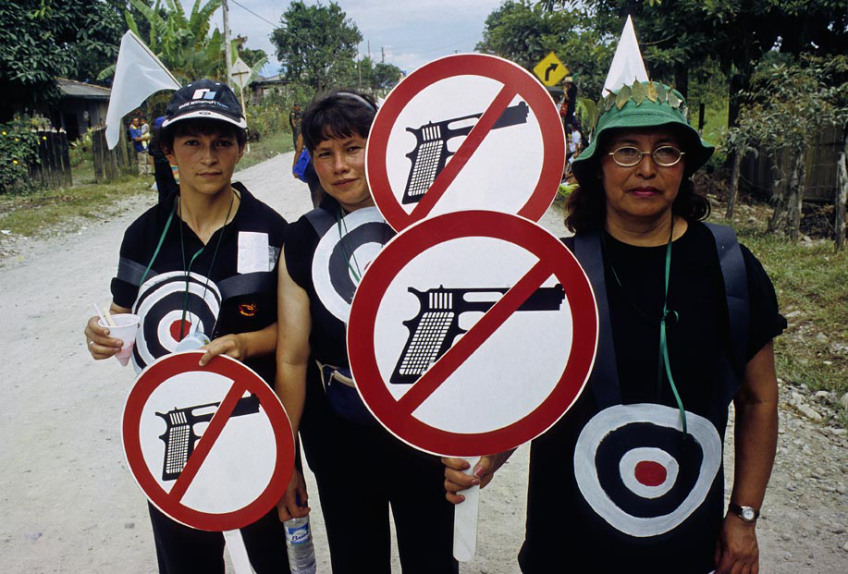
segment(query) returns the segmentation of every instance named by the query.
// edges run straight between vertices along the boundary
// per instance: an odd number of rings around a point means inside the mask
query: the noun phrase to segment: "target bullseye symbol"
[[[322,236],[316,249],[313,260],[312,275],[316,293],[327,310],[342,322],[347,322],[350,310],[350,305],[362,274],[394,232],[383,219],[376,207],[369,207],[354,211],[339,221]]]
[[[658,463],[650,461],[642,461],[637,464],[634,474],[638,482],[639,482],[648,486],[657,486],[665,482],[667,475],[665,468]]]
[[[646,498],[657,498],[667,493],[674,485],[678,475],[679,467],[677,461],[668,453],[656,448],[637,448],[628,452],[622,457],[619,465],[622,481],[633,492]]]
[[[617,530],[635,537],[650,537],[668,532],[681,524],[704,502],[721,465],[722,445],[718,432],[709,420],[690,412],[686,413],[689,435],[685,437],[681,431],[680,413],[677,409],[655,404],[618,405],[605,409],[593,417],[582,430],[575,447],[574,462],[576,480],[582,495],[596,513]]]
[[[216,284],[202,275],[191,273],[187,276],[181,271],[158,274],[149,279],[140,287],[138,297],[132,312],[140,316],[142,328],[138,332],[133,353],[133,363],[137,373],[163,355],[174,352],[181,339],[196,329],[210,335],[221,308],[221,294]],[[182,320],[186,320],[182,330],[182,338],[180,335]]]

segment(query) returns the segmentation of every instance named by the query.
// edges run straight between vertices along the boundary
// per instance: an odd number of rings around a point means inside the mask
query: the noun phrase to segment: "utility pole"
[[[226,76],[225,83],[229,85],[231,83],[232,67],[232,58],[231,51],[230,34],[228,20],[228,0],[222,0],[223,18],[223,29],[224,43]]]

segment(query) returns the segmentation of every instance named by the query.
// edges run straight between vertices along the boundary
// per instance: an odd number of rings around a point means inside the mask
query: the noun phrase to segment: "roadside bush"
[[[0,124],[0,193],[9,193],[13,191],[29,191],[32,187],[29,175],[29,166],[39,162],[38,151],[39,140],[29,119],[16,119],[9,123]]]

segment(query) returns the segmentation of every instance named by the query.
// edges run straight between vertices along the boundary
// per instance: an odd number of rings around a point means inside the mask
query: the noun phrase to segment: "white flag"
[[[646,83],[649,79],[640,51],[631,17],[628,15],[627,19],[604,85],[603,96],[610,92],[615,92],[625,84],[630,85],[636,80]]]
[[[122,126],[122,118],[135,109],[152,94],[162,90],[178,90],[182,86],[166,67],[132,31],[127,31],[121,42],[106,120],[106,139],[108,148],[113,149],[118,143]]]

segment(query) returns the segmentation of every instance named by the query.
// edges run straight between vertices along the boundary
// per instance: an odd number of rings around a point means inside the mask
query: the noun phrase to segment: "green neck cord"
[[[190,272],[194,262],[201,255],[205,249],[206,245],[201,246],[192,256],[186,266],[182,225],[182,223],[179,228],[180,232],[181,252],[185,276],[185,287],[183,299],[182,311],[180,327],[180,340],[182,340],[186,334],[184,331],[188,308],[189,284]],[[204,299],[224,233],[224,229],[229,219],[234,202],[235,194],[234,192],[229,206],[215,247],[201,298]],[[209,334],[210,338],[214,332],[217,322],[216,316],[216,323]],[[199,324],[195,329],[199,328]]]
[[[139,288],[143,284],[151,269],[153,264],[158,256],[174,216],[177,205],[177,201],[175,198],[172,209],[166,222],[165,226],[153,255],[139,282]]]
[[[658,382],[658,387],[662,386],[662,381],[663,367],[668,380],[673,394],[680,412],[682,428],[684,435],[688,434],[687,420],[685,410],[671,371],[670,364],[667,340],[666,325],[667,319],[672,315],[676,320],[678,317],[677,312],[668,310],[667,302],[669,285],[674,222],[674,216],[672,213],[671,229],[666,252],[665,270],[664,279],[664,291],[663,310],[660,325],[659,363]]]

